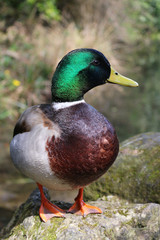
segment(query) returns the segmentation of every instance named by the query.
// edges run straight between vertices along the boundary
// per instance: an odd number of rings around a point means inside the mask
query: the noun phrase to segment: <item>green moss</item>
[[[115,233],[113,229],[107,229],[105,232],[106,237],[107,237],[112,240],[116,239],[115,238]]]
[[[36,236],[39,234],[42,240],[43,239],[54,240],[57,238],[56,233],[56,231],[63,221],[63,219],[57,218],[55,218],[51,219],[51,223],[46,230],[46,226],[40,221],[39,217],[34,217],[34,222],[35,222],[32,228],[28,230],[21,224],[15,227],[14,228],[11,233],[10,235],[17,237],[17,239],[24,239],[28,237],[28,239],[36,239]]]
[[[104,189],[105,189],[104,185],[106,184],[102,182],[104,181],[103,180],[104,179],[100,180],[91,184],[92,185],[87,186],[84,190],[84,200],[87,201],[92,200],[96,200],[101,197],[103,196],[103,192],[105,193]]]
[[[128,215],[128,209],[118,209],[118,212],[119,214],[127,217]]]
[[[64,225],[65,226],[61,227],[59,231],[61,233],[65,231],[63,230],[65,230],[69,227]]]
[[[159,229],[157,224],[158,214],[160,206],[157,204],[137,204],[128,203],[127,201],[115,196],[113,197],[108,197],[107,201],[102,200],[98,201],[98,204],[102,204],[104,210],[103,214],[99,215],[93,215],[91,214],[84,218],[75,215],[69,214],[65,221],[61,218],[54,218],[46,223],[41,222],[38,216],[30,216],[26,217],[22,223],[17,223],[18,221],[17,214],[16,217],[17,221],[14,225],[9,238],[4,239],[20,239],[18,240],[31,239],[54,240],[58,238],[63,238],[65,232],[67,238],[79,239],[83,238],[87,239],[88,233],[90,234],[91,238],[99,239],[99,237],[104,240],[106,236],[110,239],[119,239],[119,237],[126,239],[136,239],[137,233],[141,232],[141,230],[147,231],[149,238],[153,236],[153,232],[159,233]],[[155,226],[155,229],[152,229],[152,226]]]
[[[106,217],[111,218],[113,217],[113,213],[110,211],[106,211],[103,213]]]
[[[61,218],[52,218],[51,220],[51,224],[47,229],[47,231],[43,231],[45,232],[41,234],[41,238],[45,240],[45,239],[49,240],[53,240],[57,239],[56,232],[56,231],[59,227],[63,221],[63,219]],[[44,228],[45,230],[45,227]]]
[[[85,226],[87,226],[92,229],[92,228],[96,228],[94,227],[98,226],[98,222],[92,224],[87,221],[87,217],[83,218],[82,219],[82,223],[80,224],[79,225],[80,228],[83,228],[85,224]]]
[[[19,225],[15,227],[14,230],[14,236],[18,238],[16,239],[20,239],[20,235],[21,236],[25,237],[26,235],[26,230],[23,225]],[[12,233],[11,234],[12,236]]]
[[[131,218],[131,220],[125,222],[125,226],[127,223],[127,225],[134,226],[134,222],[135,222],[133,218]]]

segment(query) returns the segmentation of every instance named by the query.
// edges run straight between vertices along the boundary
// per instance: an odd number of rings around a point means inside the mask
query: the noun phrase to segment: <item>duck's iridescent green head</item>
[[[104,84],[108,82],[116,83],[128,86],[137,86],[139,85],[135,82],[122,76],[112,69],[109,62],[102,53],[96,50],[92,49],[77,49],[70,52],[65,56],[63,58],[59,63],[53,76],[52,81],[52,100],[55,102],[65,102],[81,100],[86,92],[95,87]]]

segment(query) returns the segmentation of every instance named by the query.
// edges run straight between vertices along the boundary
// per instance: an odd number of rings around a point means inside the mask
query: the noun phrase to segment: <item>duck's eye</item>
[[[118,75],[118,72],[115,72],[115,75]]]
[[[100,65],[100,61],[97,60],[93,60],[92,64],[96,66]]]

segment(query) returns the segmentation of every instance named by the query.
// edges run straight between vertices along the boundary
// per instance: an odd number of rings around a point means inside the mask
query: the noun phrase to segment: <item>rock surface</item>
[[[38,211],[40,204],[39,190],[35,190],[26,202],[20,206],[20,208],[16,211],[8,225],[1,232],[0,239],[17,240],[29,239],[30,240],[36,239],[37,240],[52,240],[57,239],[61,240],[96,239],[102,239],[111,240],[115,239],[120,240],[141,240],[160,239],[160,205],[152,203],[146,204],[138,204],[130,203],[118,197],[114,196],[103,197],[102,199],[89,203],[99,207],[103,210],[103,214],[98,215],[94,214],[86,216],[85,218],[77,215],[67,214],[65,218],[53,218],[46,223],[43,223],[38,216]],[[69,204],[59,202],[59,206],[63,208],[69,208]]]
[[[133,137],[123,142],[120,147],[120,152],[115,162],[105,175],[97,181],[88,186],[85,190],[85,196],[87,200],[95,200],[104,195],[111,194],[116,194],[120,196],[133,202],[139,202],[144,203],[151,202],[160,203],[160,133],[145,133]]]

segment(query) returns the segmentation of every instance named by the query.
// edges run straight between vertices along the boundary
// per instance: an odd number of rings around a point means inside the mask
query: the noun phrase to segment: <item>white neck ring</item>
[[[55,110],[58,110],[70,107],[81,103],[85,103],[85,101],[83,100],[78,100],[80,101],[66,102],[53,102],[52,105]]]

